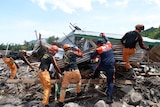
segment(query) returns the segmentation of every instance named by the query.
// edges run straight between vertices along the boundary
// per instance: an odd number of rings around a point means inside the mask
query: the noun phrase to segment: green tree
[[[151,28],[145,30],[141,33],[142,35],[143,36],[148,37],[154,39],[160,39],[160,27],[158,28],[151,27]]]
[[[1,45],[0,43],[0,50],[5,50],[7,48],[5,44],[4,46],[3,42]]]
[[[53,42],[57,42],[59,38],[54,36],[52,36],[47,39],[47,43],[52,44]]]
[[[21,49],[28,50],[32,50],[34,46],[34,44],[32,43],[30,43],[26,41],[24,41],[24,43],[21,47]]]

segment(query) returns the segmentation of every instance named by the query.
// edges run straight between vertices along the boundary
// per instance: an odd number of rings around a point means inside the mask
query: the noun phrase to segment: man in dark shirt
[[[136,43],[138,42],[140,47],[143,49],[148,50],[150,49],[148,48],[144,45],[144,43],[142,37],[140,34],[140,32],[144,30],[144,25],[140,24],[138,24],[135,26],[135,30],[133,31],[128,32],[121,38],[121,42],[124,48],[123,49],[123,61],[127,62],[126,63],[125,68],[126,66],[126,71],[133,71],[131,64],[130,66],[130,62],[129,60],[130,56],[136,52]]]
[[[97,66],[94,73],[93,78],[97,78],[99,77],[100,71],[104,71],[107,78],[107,83],[108,89],[106,93],[107,95],[106,103],[110,103],[114,102],[112,100],[112,92],[114,87],[115,75],[114,77],[115,73],[115,61],[113,52],[112,47],[112,45],[108,39],[103,32],[102,34],[101,32],[100,36],[102,36],[104,38],[105,42],[101,40],[98,40],[97,43],[97,48],[95,52],[91,57],[91,59],[94,59],[98,57],[99,55],[100,57],[100,61]]]
[[[70,82],[75,82],[77,86],[76,85],[77,91],[77,96],[80,96],[81,94],[81,76],[80,72],[78,68],[78,66],[76,62],[76,58],[78,57],[82,57],[83,55],[83,54],[79,48],[71,49],[70,45],[68,44],[64,44],[63,48],[65,52],[64,51],[63,60],[65,65],[63,75],[64,73],[61,86],[60,94],[60,98],[58,103],[57,104],[58,107],[63,107],[65,98],[66,90],[66,89]]]
[[[41,59],[41,61],[38,72],[38,75],[40,79],[40,81],[43,87],[44,91],[43,99],[42,103],[40,103],[38,107],[49,107],[48,105],[49,101],[49,97],[51,89],[51,82],[49,70],[51,62],[54,66],[55,66],[56,70],[61,73],[61,71],[58,65],[57,64],[57,63],[54,56],[58,51],[58,47],[56,45],[52,45],[50,48],[48,53],[45,53]]]

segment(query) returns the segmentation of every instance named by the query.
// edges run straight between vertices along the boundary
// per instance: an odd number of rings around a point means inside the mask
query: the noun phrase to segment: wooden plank
[[[34,79],[28,78],[26,79],[9,79],[5,82],[8,83],[13,83],[11,84],[20,83],[30,83],[28,84],[35,83],[40,83],[39,79]],[[87,83],[96,84],[105,84],[106,83],[106,79],[82,79],[81,82],[82,80],[82,84],[89,84]],[[58,79],[53,79],[52,78],[51,83],[60,83],[60,80]]]
[[[40,81],[36,79],[21,79],[23,80],[15,79],[9,79],[5,82],[8,83],[13,83],[11,84],[20,83],[30,83],[28,84],[33,83],[40,83]],[[82,79],[82,84],[89,84],[87,83],[92,84],[106,84],[106,79]],[[132,80],[118,80],[115,82],[122,84],[134,84],[134,81]],[[60,83],[60,80],[56,79],[52,79],[51,81],[52,85],[54,83]]]
[[[115,82],[126,85],[127,84],[134,84],[136,83],[132,80],[118,80]]]
[[[102,92],[101,90],[95,89],[93,90],[104,96],[108,96],[106,94],[106,92]]]

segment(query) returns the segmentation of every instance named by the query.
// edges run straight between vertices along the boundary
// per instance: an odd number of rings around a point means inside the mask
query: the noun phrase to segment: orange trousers
[[[130,56],[136,52],[136,49],[135,48],[129,49],[131,48],[123,48],[123,61],[126,62],[125,67],[127,71],[129,69],[133,67],[130,65]]]
[[[43,99],[42,104],[47,105],[48,105],[49,101],[50,94],[51,90],[51,81],[49,72],[47,70],[43,71],[42,70],[38,70],[38,75],[40,79],[40,81],[43,87],[44,91],[43,95]]]
[[[7,63],[7,65],[10,69],[11,70],[10,79],[14,79],[16,75],[17,69],[17,68],[16,64],[15,64],[13,59],[12,58],[4,57],[3,56],[3,60],[6,65]]]
[[[77,91],[76,89],[77,93],[81,92],[81,75],[79,70],[77,68],[76,70],[68,71],[64,71],[64,75],[63,76],[61,88],[60,93],[60,97],[59,101],[62,102],[64,102],[66,93],[66,90],[67,86],[71,83],[69,82],[73,82],[76,83],[76,87]]]

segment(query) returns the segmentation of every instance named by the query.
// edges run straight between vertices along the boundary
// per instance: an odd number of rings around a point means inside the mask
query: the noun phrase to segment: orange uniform
[[[130,62],[129,60],[130,56],[136,52],[136,44],[139,43],[139,45],[142,49],[149,50],[149,48],[147,48],[144,44],[144,42],[141,35],[140,36],[140,32],[144,30],[144,25],[140,24],[139,24],[134,27],[137,28],[133,31],[128,32],[121,38],[121,42],[124,47],[123,50],[123,61],[127,62],[126,63],[125,67],[127,71],[132,71],[132,65],[131,67]]]
[[[42,85],[44,90],[43,99],[43,101],[39,104],[41,104],[46,107],[48,107],[49,99],[51,88],[51,80],[49,70],[51,63],[52,63],[58,72],[62,72],[61,71],[58,65],[57,64],[56,60],[54,56],[58,51],[58,47],[56,45],[52,45],[50,48],[49,53],[45,53],[41,59],[41,61],[38,72],[38,75],[40,79],[40,81]]]
[[[78,66],[76,62],[76,57],[82,57],[83,55],[83,53],[78,48],[73,51],[72,49],[71,51],[71,48],[69,44],[65,44],[63,48],[64,48],[65,52],[63,56],[63,60],[65,64],[65,68],[64,69],[62,83],[60,93],[60,97],[59,101],[57,105],[59,107],[63,107],[64,100],[65,100],[66,90],[67,86],[71,83],[69,82],[73,82],[76,83],[77,95],[78,96],[82,95],[81,94],[81,76],[80,72],[78,68]]]
[[[17,69],[17,67],[15,63],[13,58],[9,57],[4,57],[2,58],[4,62],[4,64],[5,62],[10,69],[11,71],[10,79],[14,79],[16,75]]]

